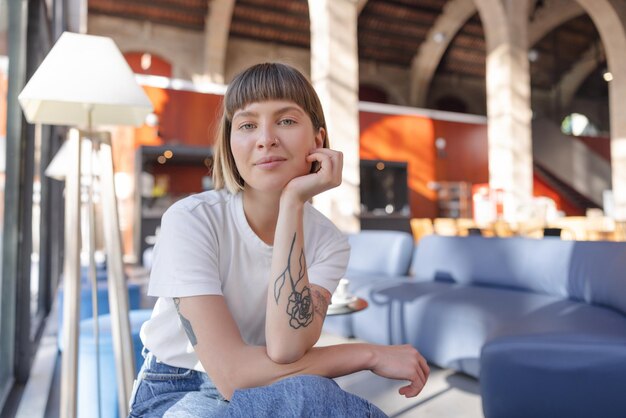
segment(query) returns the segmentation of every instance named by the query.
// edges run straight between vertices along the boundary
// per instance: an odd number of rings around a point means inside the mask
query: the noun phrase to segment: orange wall
[[[475,124],[434,120],[435,138],[444,138],[446,142],[445,154],[436,160],[437,168],[437,181],[465,181],[473,184],[488,183],[489,179],[488,164],[488,153],[487,126],[483,124]]]
[[[426,185],[436,179],[434,142],[435,132],[433,121],[424,117],[401,115],[385,115],[367,112],[360,112],[360,159],[378,159],[407,162],[408,168],[409,202],[412,217],[436,217],[436,193]]]
[[[406,161],[408,165],[409,202],[412,217],[437,217],[436,193],[427,186],[434,181],[467,181],[473,183],[488,183],[487,134],[487,125],[440,121],[421,116],[407,115],[391,115],[366,112],[360,112],[361,136],[360,155],[362,159],[381,159],[395,161]],[[443,138],[447,141],[444,153],[436,153],[435,138]]]
[[[153,145],[178,144],[204,147],[213,144],[221,110],[222,96],[220,95],[199,93],[180,90],[166,89],[144,86],[144,90],[153,104],[154,112],[158,117],[158,127],[150,127],[146,125],[136,130],[135,145]]]
[[[365,112],[360,112],[360,158],[365,159],[378,159],[408,162],[409,203],[412,217],[437,217],[436,194],[428,188],[428,183],[434,181],[464,181],[476,184],[489,183],[487,125],[435,120],[420,116],[394,115]],[[534,196],[544,196],[552,198],[556,203],[558,209],[562,210],[568,215],[578,215],[583,211],[562,197],[549,186],[534,175]],[[607,143],[600,138],[582,139],[586,142],[596,141],[591,145],[601,154],[606,154]],[[446,144],[444,152],[437,152],[434,141],[438,138],[445,138]]]
[[[160,135],[166,143],[179,143],[187,145],[208,146],[214,143],[215,130],[219,121],[222,99],[222,95],[206,94],[177,90],[166,90],[167,96],[160,118]]]

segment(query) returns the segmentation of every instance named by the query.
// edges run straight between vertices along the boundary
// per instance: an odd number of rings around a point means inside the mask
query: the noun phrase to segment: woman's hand
[[[325,148],[319,148],[312,151],[306,158],[308,162],[312,163],[317,162],[320,168],[316,172],[297,177],[291,180],[285,187],[282,193],[282,197],[287,197],[294,198],[303,203],[309,200],[314,196],[325,191],[340,185],[342,180],[343,156],[341,152]]]
[[[383,377],[399,380],[409,380],[409,384],[399,389],[399,394],[408,398],[413,397],[420,393],[427,381],[430,371],[426,361],[420,353],[410,345],[402,345],[400,346],[374,346],[374,364],[370,371],[376,374]]]

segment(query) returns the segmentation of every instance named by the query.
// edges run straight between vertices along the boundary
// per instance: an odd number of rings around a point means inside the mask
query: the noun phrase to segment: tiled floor
[[[476,418],[483,417],[479,392],[478,382],[473,378],[452,371],[431,366],[431,372],[430,377],[423,391],[415,398],[407,399],[396,392],[405,383],[379,377],[369,372],[362,372],[336,379],[340,386],[345,390],[358,395],[372,402],[380,408],[391,417],[468,418]],[[355,341],[327,334],[323,334],[318,345],[336,344]]]

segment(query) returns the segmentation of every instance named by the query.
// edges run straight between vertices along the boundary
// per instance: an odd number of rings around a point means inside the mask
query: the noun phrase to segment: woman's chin
[[[261,193],[271,195],[275,195],[280,196],[280,195],[288,182],[258,182],[246,183],[246,189],[250,189],[256,193]]]

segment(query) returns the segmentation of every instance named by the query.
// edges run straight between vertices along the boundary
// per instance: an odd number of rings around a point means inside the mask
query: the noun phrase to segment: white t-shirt
[[[140,335],[145,346],[162,362],[173,366],[204,371],[183,329],[172,298],[202,295],[223,295],[245,343],[252,345],[265,345],[265,312],[272,254],[272,247],[263,242],[249,226],[244,213],[241,193],[234,194],[222,190],[205,192],[182,199],[170,207],[163,216],[154,255],[149,285],[148,295],[159,297],[150,319],[142,327]],[[307,203],[303,210],[304,246],[309,282],[323,287],[332,293],[345,272],[349,257],[349,245],[345,236],[323,215]]]

